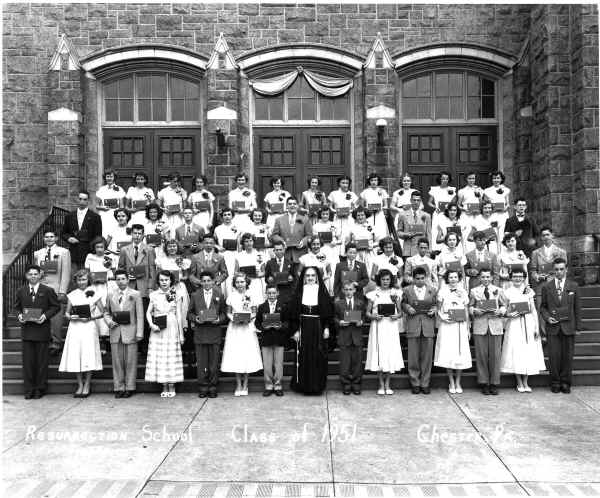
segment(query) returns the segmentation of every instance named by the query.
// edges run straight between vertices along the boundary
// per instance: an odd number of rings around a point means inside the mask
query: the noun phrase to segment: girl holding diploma
[[[364,208],[370,212],[371,216],[369,220],[374,229],[375,243],[389,235],[385,214],[385,211],[388,207],[389,195],[385,189],[380,186],[382,178],[378,175],[373,173],[367,177],[367,187],[361,192],[360,197]]]
[[[130,212],[132,213],[131,217],[130,224],[143,224],[146,222],[145,215],[145,210],[147,205],[154,201],[155,197],[153,190],[147,187],[148,177],[145,173],[139,172],[134,175],[135,185],[129,187],[127,191],[126,198]]]
[[[96,191],[96,208],[102,220],[102,236],[107,238],[116,224],[114,213],[115,209],[123,207],[126,195],[125,191],[115,183],[116,179],[116,175],[113,170],[108,170],[103,173],[105,184]]]
[[[188,205],[193,208],[194,216],[192,222],[202,227],[207,234],[212,227],[214,216],[214,202],[216,199],[212,192],[211,192],[206,188],[207,180],[205,176],[201,175],[201,176],[194,177],[192,183],[195,189],[194,191],[190,193],[187,199]],[[208,203],[208,207],[206,207],[206,203]]]

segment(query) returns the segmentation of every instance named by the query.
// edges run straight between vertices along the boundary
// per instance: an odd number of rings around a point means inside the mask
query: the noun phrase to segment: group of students
[[[467,174],[467,185],[458,191],[450,185],[451,175],[442,172],[429,193],[428,205],[433,209],[433,217],[423,209],[421,195],[406,176],[390,198],[377,175],[369,175],[366,189],[358,196],[350,191],[350,178],[340,176],[337,189],[325,197],[317,177],[309,179],[309,189],[296,198],[283,189],[282,180],[275,176],[261,210],[244,174],[236,176],[237,187],[229,193],[227,207],[219,211],[220,223],[215,227],[215,198],[203,177],[194,178],[195,191],[187,195],[176,172],[155,198],[144,174],[137,174],[127,193],[116,184],[114,171],[104,174],[106,183],[96,192],[98,215],[89,209],[89,193],[79,192],[79,208],[67,216],[61,233],[70,250],[56,246],[56,232],[45,232],[45,247],[35,253],[33,265],[27,271],[28,284],[18,293],[17,312],[23,327],[25,390],[27,398],[39,397],[46,391],[48,340],[59,351],[63,319],[69,320],[59,370],[77,373],[77,397],[89,396],[92,371],[102,370],[101,337],[109,337],[113,365],[115,397],[130,397],[136,390],[138,352],[146,355],[145,380],[162,384],[161,397],[176,396],[175,385],[185,377],[183,349],[194,343],[200,397],[216,397],[219,371],[236,373],[235,396],[248,395],[248,374],[264,369],[265,395],[283,395],[283,350],[292,343],[297,357],[290,387],[304,393],[321,393],[326,385],[328,351],[338,344],[343,394],[361,394],[363,325],[370,324],[365,369],[379,374],[378,395],[393,394],[390,377],[405,367],[399,334],[406,334],[408,346],[407,367],[413,394],[430,392],[431,365],[447,368],[450,393],[462,393],[461,372],[472,366],[470,338],[473,333],[478,380],[484,394],[497,394],[501,373],[515,373],[518,392],[530,392],[527,378],[546,369],[540,334],[548,335],[552,391],[570,392],[574,333],[580,328],[577,284],[566,278],[566,253],[554,244],[551,228],[539,228],[526,214],[526,200],[517,199],[514,216],[509,216],[509,191],[500,172],[492,174],[492,188],[478,188],[475,174]],[[221,357],[222,330],[227,325]],[[541,232],[542,247],[534,248]]]

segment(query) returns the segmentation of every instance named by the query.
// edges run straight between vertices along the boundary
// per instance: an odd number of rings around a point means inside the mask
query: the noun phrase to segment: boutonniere
[[[233,233],[237,233],[237,229],[234,227],[232,227],[231,230]]]
[[[426,222],[427,217],[424,215],[421,216],[421,221]]]
[[[494,290],[493,295],[495,297],[497,297],[499,293],[498,294],[498,290]]]
[[[53,257],[53,259],[58,260],[59,259],[59,255],[56,255],[56,253]]]
[[[474,193],[475,197],[479,198],[481,195],[481,194],[477,189]]]
[[[304,223],[303,222],[302,218],[296,218],[296,219],[295,223],[300,224]]]
[[[113,185],[112,188],[112,190],[117,192],[119,191],[119,187],[117,185]]]
[[[398,298],[399,297],[395,294],[390,294],[390,299],[395,303],[397,302]]]
[[[132,231],[132,228],[130,227],[126,227],[126,235],[131,235]]]
[[[129,295],[128,298],[128,300],[132,301],[134,300],[134,296],[133,295]]]
[[[399,189],[398,193],[399,193],[400,196],[403,196],[404,194],[404,189]]]
[[[315,194],[315,199],[319,201],[321,201],[323,197],[323,196],[322,192],[318,191]]]
[[[220,298],[218,297],[214,297],[212,298],[216,301],[214,302],[219,302],[220,300]]]
[[[285,198],[285,194],[281,193],[278,198],[280,200],[278,201],[283,201]]]
[[[518,255],[518,259],[524,259],[525,256],[523,252],[519,251]]]
[[[453,189],[448,189],[448,193],[449,195],[453,195],[455,194],[455,190]]]
[[[176,258],[175,261],[178,266],[182,266],[183,262],[183,257],[180,257],[180,256]]]
[[[144,197],[147,199],[145,200],[150,200],[151,198],[151,196],[149,192],[145,192],[144,195]]]
[[[202,194],[202,198],[207,199],[209,199],[209,196],[207,192],[203,192]]]
[[[242,195],[246,197],[249,197],[251,194],[249,190],[245,190]]]
[[[349,193],[347,193],[345,197],[346,200],[351,200],[352,198],[351,194]]]
[[[383,192],[380,190],[378,190],[378,196],[381,197],[383,196]]]
[[[168,292],[166,294],[166,299],[168,302],[172,302],[175,300],[176,294],[176,290],[173,288],[175,287],[170,287]]]
[[[263,234],[265,233],[265,229],[263,228],[262,227],[259,231],[259,233]]]
[[[161,229],[158,225],[155,229],[155,233],[158,234],[162,233],[161,232]]]
[[[88,298],[93,297],[95,293],[93,289],[92,291],[90,288],[90,290],[86,290],[85,292],[85,296]]]
[[[324,254],[319,254],[316,256],[319,261],[321,262],[325,261],[326,257]]]
[[[106,256],[104,258],[103,265],[106,269],[111,268],[112,264],[112,261],[110,257]]]
[[[367,225],[367,230],[370,232],[372,232],[373,229],[372,228],[370,225]]]
[[[501,188],[498,188],[496,191],[497,194],[503,194],[504,192],[505,191]]]
[[[398,264],[398,259],[396,257],[392,256],[389,260],[390,263],[395,266]]]

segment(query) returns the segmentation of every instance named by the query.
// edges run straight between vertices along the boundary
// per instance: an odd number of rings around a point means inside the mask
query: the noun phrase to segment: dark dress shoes
[[[216,392],[212,391],[214,392],[209,392],[208,395],[209,398],[216,398],[217,396],[217,392]]]
[[[262,394],[265,397],[267,397],[273,394],[273,390],[269,389],[265,389]]]
[[[420,388],[419,386],[412,386],[412,389],[411,387],[412,394],[419,394],[421,389]]]
[[[568,394],[572,391],[571,390],[570,386],[566,385],[562,385],[560,389],[561,392],[567,394]]]
[[[348,388],[343,388],[343,394],[345,395],[349,395],[351,394],[351,390]]]
[[[123,393],[123,397],[125,398],[129,398],[135,394],[137,392],[134,390],[127,390]]]
[[[34,395],[33,392],[28,392],[24,394],[24,399],[30,400],[28,399],[33,399]]]
[[[556,385],[552,385],[551,388],[551,392],[554,393],[559,393],[560,391],[560,387]]]
[[[494,385],[490,385],[489,390],[489,394],[494,395],[498,395],[498,386]]]
[[[428,395],[432,392],[431,391],[430,387],[421,387],[421,392],[426,395]]]
[[[282,389],[279,389],[274,391],[276,396],[280,397],[284,395],[284,393]]]
[[[199,398],[206,398],[208,394],[205,392],[199,392],[198,395]]]
[[[481,388],[481,393],[485,395],[489,395],[490,393],[490,386],[487,384],[483,384]]]
[[[353,387],[352,389],[352,393],[355,395],[360,395],[361,393],[361,389],[358,387]]]
[[[124,391],[115,391],[114,397],[118,399],[123,398],[125,393]]]

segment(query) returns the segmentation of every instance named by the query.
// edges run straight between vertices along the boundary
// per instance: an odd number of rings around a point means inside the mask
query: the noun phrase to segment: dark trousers
[[[23,376],[25,393],[30,393],[35,390],[46,392],[47,388],[49,356],[49,342],[29,341],[24,340],[22,343],[23,355],[22,359],[23,363]]]
[[[572,366],[574,350],[575,335],[566,335],[560,330],[559,333],[555,335],[548,334],[547,338],[548,342],[548,349],[550,368],[550,377],[552,386],[558,386],[562,385],[571,386],[572,380]]]
[[[363,370],[362,359],[362,346],[352,345],[348,346],[339,346],[340,370],[340,378],[343,388],[347,389],[353,386],[356,388],[360,388]]]
[[[411,386],[416,387],[429,387],[430,381],[433,357],[433,345],[434,341],[433,337],[425,337],[422,333],[416,337],[408,337],[408,356],[407,360],[409,377]]]
[[[148,322],[145,317],[146,317],[146,313],[149,306],[149,297],[142,297],[143,310],[144,314],[144,335],[142,340],[138,341],[138,352],[143,355],[147,354],[149,339],[150,331],[150,327]]]
[[[217,390],[219,368],[220,344],[200,344],[196,343],[195,346],[199,392],[216,392]]]
[[[489,331],[484,335],[473,335],[475,348],[478,383],[486,385],[490,384],[498,386],[500,383],[500,364],[502,343],[503,335],[492,335]]]

